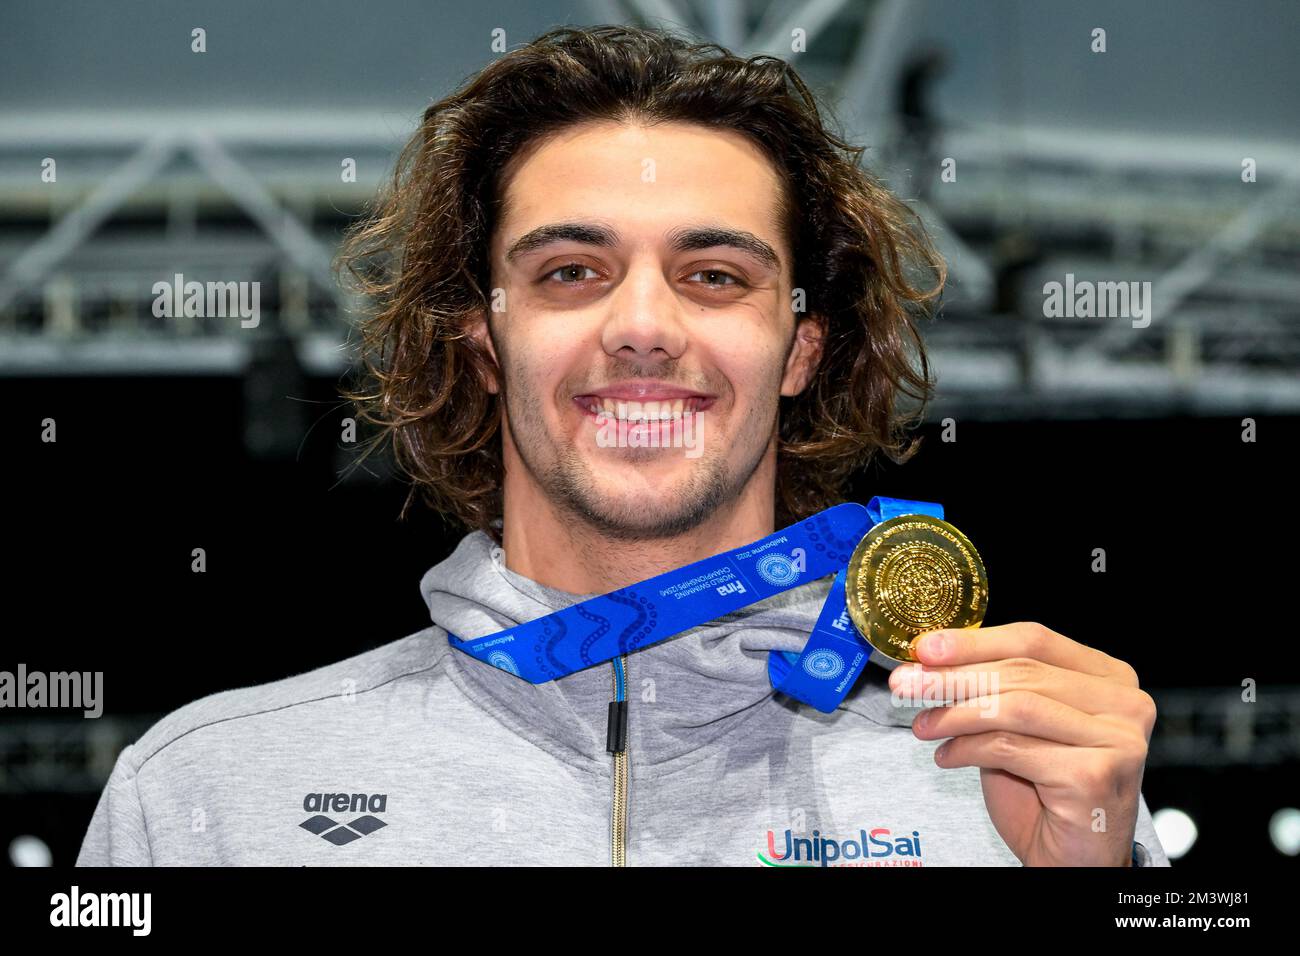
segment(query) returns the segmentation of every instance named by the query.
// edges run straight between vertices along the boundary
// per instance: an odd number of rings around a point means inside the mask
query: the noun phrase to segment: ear
[[[469,335],[491,358],[495,371],[499,374],[500,364],[490,332],[489,323],[489,314],[487,309],[479,309],[468,322],[466,329]],[[481,383],[490,394],[498,394],[500,390],[499,382],[495,373]]]
[[[793,396],[801,393],[808,385],[822,357],[827,324],[820,314],[812,313],[800,319],[796,326],[794,343],[787,361],[780,391],[781,396]]]

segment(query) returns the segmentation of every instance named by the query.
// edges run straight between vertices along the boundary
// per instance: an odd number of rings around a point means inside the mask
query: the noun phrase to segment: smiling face
[[[506,501],[534,495],[605,535],[625,539],[666,537],[684,533],[744,496],[770,501],[774,490],[778,397],[803,390],[818,359],[816,321],[792,311],[792,254],[778,221],[780,187],[776,172],[760,151],[740,134],[673,122],[652,127],[600,121],[567,128],[518,157],[505,182],[505,209],[491,243],[492,286],[503,307],[473,331],[492,352],[504,374],[503,447]]]

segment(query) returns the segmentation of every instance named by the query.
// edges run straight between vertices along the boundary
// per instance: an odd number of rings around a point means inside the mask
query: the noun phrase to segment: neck
[[[774,531],[775,487],[775,456],[773,448],[753,474],[742,493],[723,505],[700,524],[679,535],[666,538],[642,539],[612,538],[571,512],[559,508],[529,479],[512,486],[508,476],[503,493],[504,512],[502,542],[507,568],[546,586],[576,594],[605,593],[707,557],[738,548]],[[522,469],[507,469],[507,475],[520,476]]]

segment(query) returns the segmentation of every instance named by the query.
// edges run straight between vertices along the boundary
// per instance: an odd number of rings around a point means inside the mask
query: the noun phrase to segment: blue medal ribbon
[[[832,574],[836,575],[805,648],[798,654],[773,650],[769,655],[768,674],[774,688],[827,714],[835,710],[855,683],[873,651],[848,618],[845,599],[846,568],[854,548],[872,526],[899,515],[919,513],[944,518],[941,504],[874,496],[866,507],[852,502],[836,505],[743,547],[706,558],[490,635],[464,640],[448,632],[451,647],[536,685],[547,682],[653,645],[702,624],[786,590]]]

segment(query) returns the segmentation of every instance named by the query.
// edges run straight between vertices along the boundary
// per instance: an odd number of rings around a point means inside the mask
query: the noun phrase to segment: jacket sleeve
[[[76,866],[153,866],[144,815],[137,786],[133,748],[129,745],[120,754],[95,810],[76,862]]]
[[[1143,864],[1150,866],[1171,866],[1170,861],[1156,834],[1152,818],[1143,796],[1139,793],[1139,812],[1135,828],[1134,841],[1142,845],[1149,855],[1149,861]]]

